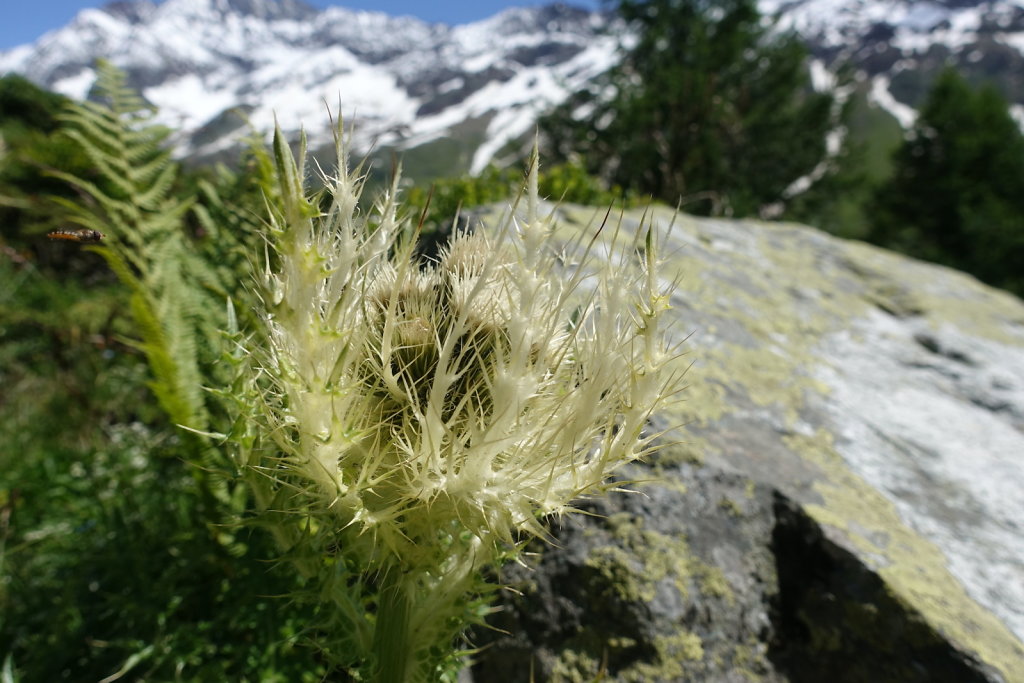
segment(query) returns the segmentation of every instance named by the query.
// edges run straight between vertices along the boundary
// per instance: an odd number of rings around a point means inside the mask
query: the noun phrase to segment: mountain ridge
[[[42,86],[76,98],[85,98],[94,79],[94,60],[105,57],[127,72],[130,84],[161,110],[161,121],[180,131],[179,155],[200,160],[226,155],[249,126],[267,132],[277,120],[290,135],[304,125],[313,145],[330,143],[330,126],[323,103],[340,107],[342,116],[356,121],[355,147],[409,151],[443,141],[460,140],[463,169],[476,173],[500,156],[502,149],[530,132],[539,116],[616,62],[620,29],[612,15],[560,4],[509,9],[481,21],[454,26],[334,6],[319,10],[297,0],[121,0],[99,9],[83,10],[66,26],[46,34],[36,42],[0,53],[0,72],[19,72]],[[908,127],[931,78],[948,61],[980,79],[995,77],[1024,125],[1024,1],[917,3],[900,0],[760,0],[761,12],[778,17],[780,29],[796,31],[809,45],[816,88],[832,87],[828,72],[845,63],[852,65],[869,100]]]

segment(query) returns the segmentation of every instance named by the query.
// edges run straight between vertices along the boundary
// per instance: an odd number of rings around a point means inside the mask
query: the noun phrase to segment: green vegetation
[[[638,42],[627,49],[623,62],[544,120],[541,125],[555,157],[578,161],[590,172],[614,184],[699,214],[754,215],[786,199],[788,188],[800,178],[809,175],[826,159],[825,134],[835,125],[831,95],[810,91],[805,49],[794,35],[774,35],[763,25],[753,0],[706,3],[693,0],[622,0],[618,11],[638,35]]]
[[[878,189],[872,240],[884,246],[970,272],[986,283],[1024,295],[1024,148],[1024,136],[1010,114],[1006,100],[991,85],[973,90],[958,73],[950,69],[939,75],[921,109],[910,138],[896,151],[892,180]]]
[[[871,104],[868,99],[866,85],[862,84],[852,90],[846,106],[846,143],[834,159],[830,160],[831,172],[823,176],[813,187],[813,191],[796,194],[787,203],[784,218],[803,222],[844,238],[867,239],[872,229],[873,215],[871,210],[872,194],[875,188],[884,184],[892,175],[892,154],[902,141],[903,131],[896,119],[887,112]]]
[[[66,183],[51,176],[50,171],[61,170],[85,179],[95,179],[85,152],[64,134],[59,116],[68,101],[61,96],[41,90],[19,75],[7,75],[0,79],[0,224],[6,244],[19,249],[28,248],[45,232],[62,227],[62,210],[53,202],[54,197],[74,198],[76,193]],[[62,264],[64,272],[72,271],[78,274],[83,261],[77,260],[70,264]]]
[[[168,133],[115,69],[102,64],[93,100],[60,105],[41,132],[15,112],[4,130],[13,141],[0,164],[1,192],[17,219],[3,243],[0,344],[4,385],[0,493],[0,649],[13,680],[322,680],[326,675],[383,681],[452,679],[463,661],[459,635],[486,615],[493,567],[517,554],[520,535],[544,535],[539,520],[602,485],[613,469],[645,452],[645,417],[677,387],[660,369],[670,358],[657,325],[665,309],[655,239],[617,242],[614,270],[581,234],[579,270],[564,274],[546,218],[539,213],[536,163],[523,194],[528,216],[520,228],[456,235],[433,267],[417,259],[408,216],[392,186],[372,209],[360,208],[361,171],[348,172],[340,141],[338,175],[307,192],[303,148],[297,162],[279,134],[272,153],[254,144],[238,173],[220,168],[184,175],[163,145]],[[555,194],[612,199],[577,169],[563,168],[543,181]],[[49,225],[100,231],[106,237],[89,245],[42,240]],[[509,196],[514,175],[464,183],[485,198]],[[35,163],[53,147],[65,147],[86,161],[70,168]],[[59,102],[19,81],[8,100],[51,107]],[[30,200],[23,170],[56,188]],[[426,324],[438,334],[412,338]],[[441,207],[453,195],[441,184]]]
[[[218,471],[214,448],[174,424],[211,414],[201,383],[217,373],[225,287],[239,288],[249,264],[233,255],[231,236],[216,242],[191,230],[207,216],[242,235],[225,217],[224,199],[244,184],[231,174],[189,179],[205,191],[196,197],[159,145],[163,131],[148,125],[142,108],[112,70],[105,71],[100,91],[106,105],[71,105],[13,77],[0,81],[5,152],[0,161],[0,194],[4,199],[4,231],[0,249],[0,437],[0,650],[16,680],[150,680],[318,681],[326,670],[308,646],[316,608],[282,598],[300,587],[296,577],[274,566],[275,548],[265,534],[238,525],[245,500]],[[46,242],[41,233],[54,227],[74,227],[74,223],[99,227],[108,237],[97,246]],[[237,269],[214,278],[201,268],[204,263]]]

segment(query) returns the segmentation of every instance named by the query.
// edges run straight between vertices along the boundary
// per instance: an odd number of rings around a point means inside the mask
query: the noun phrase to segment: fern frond
[[[221,321],[211,313],[211,301],[203,301],[207,291],[190,274],[201,269],[199,257],[190,249],[184,231],[183,219],[192,205],[192,198],[175,198],[170,193],[179,169],[161,144],[168,135],[166,128],[150,124],[154,111],[126,85],[124,74],[106,63],[100,63],[94,93],[99,101],[73,103],[63,117],[69,138],[77,142],[92,162],[98,177],[93,180],[58,171],[52,174],[74,186],[88,201],[60,202],[67,211],[67,220],[105,233],[109,238],[97,248],[120,280],[132,290],[131,309],[139,336],[136,346],[144,352],[154,375],[151,388],[172,422],[203,431],[209,423],[209,411],[204,401],[201,365],[213,363],[219,353],[210,346]]]
[[[69,117],[61,117],[67,126],[66,135],[76,142],[85,153],[100,176],[116,188],[121,198],[130,197],[134,188],[128,173],[128,162],[124,157],[125,151],[119,140],[107,140],[101,137],[102,129],[93,121],[81,120]]]
[[[119,115],[144,111],[152,111],[153,107],[144,101],[135,90],[128,86],[126,74],[112,65],[109,61],[101,59],[97,61],[97,80],[92,91],[105,103],[108,109]]]

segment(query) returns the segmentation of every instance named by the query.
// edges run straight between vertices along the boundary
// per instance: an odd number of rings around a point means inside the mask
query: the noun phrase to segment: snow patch
[[[82,69],[76,75],[56,81],[52,86],[53,90],[58,93],[74,99],[83,100],[86,98],[96,79],[96,72],[92,69]]]
[[[894,98],[889,90],[890,81],[887,77],[879,75],[873,78],[869,95],[869,101],[875,104],[894,116],[905,130],[911,128],[917,119],[917,112],[912,108],[900,102]]]
[[[211,91],[198,75],[191,74],[171,81],[166,81],[158,86],[145,89],[142,94],[150,102],[159,108],[160,120],[170,127],[179,130],[192,130],[200,127],[219,114],[235,105],[237,101],[230,92],[222,91]]]

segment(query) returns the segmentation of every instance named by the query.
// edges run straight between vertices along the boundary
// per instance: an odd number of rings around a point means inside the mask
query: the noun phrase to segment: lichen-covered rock
[[[533,571],[515,567],[503,577],[523,592],[508,598],[504,609],[490,618],[487,624],[508,634],[481,633],[476,644],[490,643],[473,671],[476,681],[529,681],[531,663],[535,680],[592,681],[606,670],[611,680],[632,681],[701,680],[741,683],[751,680],[783,681],[767,658],[771,630],[771,597],[777,585],[776,568],[770,548],[773,530],[773,502],[770,489],[756,486],[745,477],[685,463],[668,465],[659,474],[669,481],[632,485],[639,493],[616,495],[582,506],[589,515],[568,518],[554,528],[556,548],[538,548],[544,558]],[[687,480],[685,490],[677,481]]]
[[[1024,302],[959,273],[800,226],[678,216],[666,246],[669,269],[682,275],[672,302],[680,335],[690,334],[681,363],[691,365],[685,399],[674,414],[657,416],[654,426],[683,425],[651,464],[631,471],[636,492],[586,504],[597,515],[562,521],[534,570],[502,578],[522,582],[491,621],[500,631],[477,634],[476,644],[487,645],[469,676],[481,681],[751,681],[1024,681]],[[604,212],[568,206],[557,209],[565,234],[594,229]],[[674,222],[671,210],[656,208],[647,216],[664,227]],[[626,213],[623,229],[637,230],[642,212]]]

